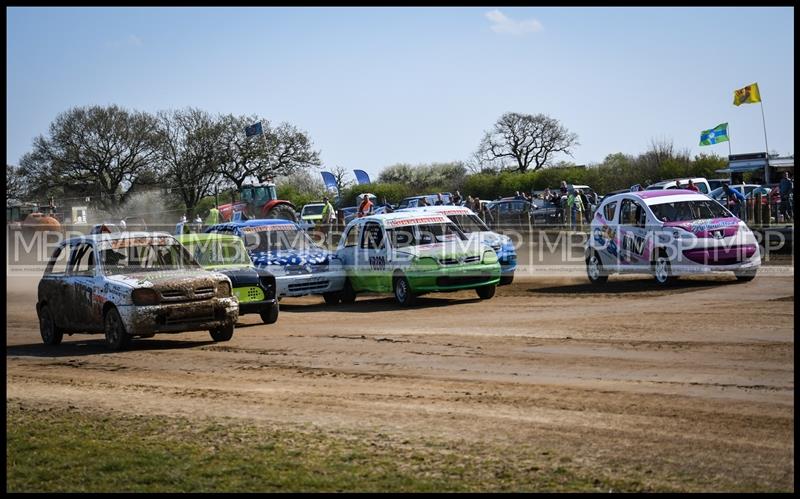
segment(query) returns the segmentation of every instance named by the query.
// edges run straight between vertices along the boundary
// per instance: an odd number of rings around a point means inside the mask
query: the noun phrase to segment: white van
[[[703,177],[699,177],[697,178],[683,178],[663,180],[649,186],[644,190],[678,189],[685,189],[690,179],[698,189],[700,193],[708,195],[712,190],[707,179]]]

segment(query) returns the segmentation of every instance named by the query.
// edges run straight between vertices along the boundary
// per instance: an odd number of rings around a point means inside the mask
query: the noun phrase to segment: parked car
[[[265,324],[273,324],[278,320],[279,306],[277,298],[277,285],[275,277],[269,271],[255,267],[241,238],[237,236],[217,233],[203,233],[201,234],[185,234],[176,237],[203,268],[225,274],[230,280],[233,288],[232,293],[238,301],[239,315],[258,313]]]
[[[322,294],[327,301],[334,299],[333,294],[341,291],[344,280],[344,272],[339,261],[334,254],[315,243],[301,227],[293,221],[278,219],[257,219],[252,220],[219,224],[209,227],[205,232],[212,232],[237,235],[243,238],[246,247],[255,266],[267,270],[277,278],[278,297],[294,297],[312,294]]]
[[[721,187],[723,183],[730,183],[730,179],[726,178],[721,178],[723,179],[708,179],[707,181],[709,185],[709,190],[713,191]]]
[[[507,285],[512,283],[517,264],[517,258],[516,249],[511,238],[493,231],[469,208],[458,206],[432,206],[413,208],[406,208],[397,212],[437,213],[445,216],[459,228],[468,238],[476,238],[482,243],[490,247],[496,252],[501,268],[501,277],[499,285]]]
[[[232,337],[239,310],[236,300],[231,293],[231,280],[225,275],[204,270],[175,238],[167,234],[137,232],[113,233],[72,238],[60,243],[52,255],[38,286],[37,311],[42,339],[45,344],[58,345],[65,334],[86,333],[104,333],[107,346],[113,350],[125,349],[133,336],[150,337],[158,333],[175,333],[207,329],[214,341],[227,341]]]
[[[301,209],[299,220],[306,223],[310,226],[320,223],[322,216],[322,212],[325,204],[321,202],[305,204]]]
[[[396,209],[398,210],[406,208],[411,208],[418,207],[421,199],[425,198],[429,206],[436,205],[438,198],[438,194],[429,194],[427,195],[413,196],[405,198],[397,205]],[[449,192],[443,192],[442,195],[443,202],[446,206],[451,204],[451,198],[452,194]]]
[[[708,195],[711,191],[710,186],[706,178],[700,177],[695,178],[683,178],[663,180],[647,186],[645,190],[681,189],[685,188],[688,184],[689,179],[693,182],[698,189],[700,193]]]
[[[354,220],[346,228],[337,248],[337,255],[346,269],[347,277],[339,297],[343,303],[354,303],[357,293],[367,292],[382,293],[393,292],[397,302],[403,306],[411,306],[422,293],[474,289],[480,299],[488,299],[492,297],[499,282],[501,270],[496,253],[476,238],[470,239],[452,222],[443,215],[433,213],[397,212],[392,214],[372,215]]]
[[[516,226],[527,226],[535,209],[529,201],[521,200],[516,200],[512,198],[507,198],[488,203],[485,208],[485,213],[487,213],[487,221],[491,226],[496,227],[501,225]]]
[[[702,194],[687,190],[645,190],[614,195],[605,199],[596,212],[591,225],[591,234],[586,247],[586,267],[590,282],[597,284],[605,282],[612,273],[645,273],[653,275],[660,285],[668,284],[679,275],[717,271],[732,271],[740,281],[748,281],[754,278],[761,262],[758,242],[746,224],[717,202]]]

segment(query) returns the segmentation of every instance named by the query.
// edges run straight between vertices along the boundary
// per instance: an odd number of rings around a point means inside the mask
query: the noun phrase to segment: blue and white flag
[[[331,172],[323,171],[321,174],[325,185],[327,189],[332,190],[338,191],[336,180],[334,176]]]
[[[258,122],[245,128],[245,131],[246,137],[249,137],[263,134],[263,131],[261,122],[260,121]]]
[[[359,184],[369,184],[371,183],[370,179],[368,175],[365,171],[361,170],[353,170],[357,180]]]

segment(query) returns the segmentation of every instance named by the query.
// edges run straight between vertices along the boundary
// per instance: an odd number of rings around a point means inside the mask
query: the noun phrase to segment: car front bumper
[[[129,335],[144,335],[158,333],[177,333],[191,331],[212,329],[234,323],[238,320],[239,310],[239,305],[235,298],[214,298],[207,300],[189,302],[164,304],[145,306],[125,305],[117,307]]]
[[[297,297],[312,294],[320,294],[339,291],[343,289],[345,278],[345,271],[329,271],[310,274],[276,275],[277,290],[280,297]]]
[[[415,292],[455,291],[462,289],[470,289],[490,285],[498,285],[501,274],[501,268],[499,264],[483,264],[464,266],[452,269],[439,267],[431,270],[410,270],[407,275],[411,289]]]

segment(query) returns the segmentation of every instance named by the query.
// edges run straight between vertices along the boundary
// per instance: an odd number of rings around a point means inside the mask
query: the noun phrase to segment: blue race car
[[[332,253],[315,243],[303,229],[295,222],[281,219],[256,219],[252,220],[224,223],[211,226],[205,231],[241,236],[253,262],[256,267],[266,269],[276,277],[278,296],[283,297],[294,297],[312,294],[322,294],[327,303],[338,303],[338,296],[344,285],[345,273],[338,258]]]

